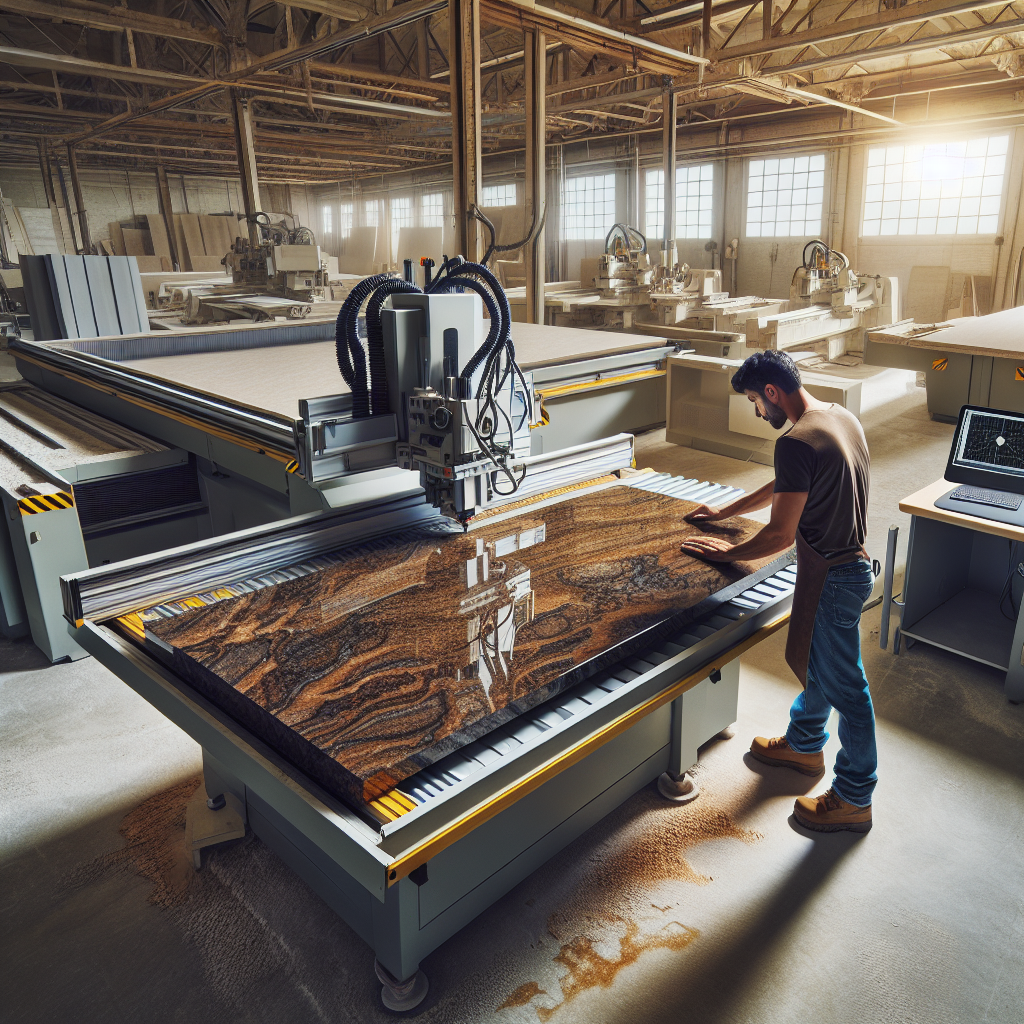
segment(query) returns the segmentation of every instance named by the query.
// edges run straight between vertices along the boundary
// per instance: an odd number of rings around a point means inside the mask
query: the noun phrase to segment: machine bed
[[[786,624],[795,576],[792,556],[784,556],[716,593],[713,606],[693,620],[406,778],[388,793],[360,807],[331,794],[156,659],[140,637],[116,622],[128,605],[122,591],[140,586],[178,598],[195,589],[169,584],[192,559],[197,565],[188,583],[220,577],[226,561],[259,546],[270,578],[287,559],[272,555],[276,544],[292,558],[325,550],[313,534],[331,518],[323,515],[149,558],[64,579],[65,606],[76,640],[202,745],[207,795],[227,794],[253,830],[321,895],[374,949],[385,978],[411,979],[423,957],[631,794],[667,770],[679,775],[697,761],[697,747],[735,721],[741,652]],[[327,524],[333,543],[363,541],[397,531],[413,519],[430,520],[426,509],[377,506]],[[736,488],[650,473],[626,477],[631,486],[692,501],[725,502],[743,493]],[[539,499],[523,514],[535,516],[564,495]]]

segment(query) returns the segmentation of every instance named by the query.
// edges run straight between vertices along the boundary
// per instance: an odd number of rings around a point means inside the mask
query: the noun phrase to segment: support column
[[[536,224],[544,214],[546,199],[546,34],[540,30],[525,33],[526,137],[526,224]],[[542,229],[526,248],[525,257],[526,273],[526,318],[528,323],[543,324],[545,309],[544,293],[545,273],[545,233]]]
[[[37,139],[38,158],[48,207],[52,210],[56,208],[57,204],[50,165],[48,145],[46,138]]]
[[[74,253],[76,249],[73,231],[63,203],[57,194],[54,185],[48,141],[44,138],[39,138],[37,144],[39,163],[47,204],[51,214],[55,238],[59,241],[64,253]],[[65,219],[61,219],[60,212],[64,208]]]
[[[772,0],[762,0],[762,38],[766,40],[770,38],[772,34]]]
[[[703,0],[701,39],[701,55],[707,57],[711,51],[711,26],[712,6],[713,0]]]
[[[429,57],[427,27],[428,18],[421,18],[416,23],[416,41],[418,77],[422,80],[429,79]]]
[[[663,158],[664,180],[663,200],[664,218],[663,250],[667,255],[675,235],[676,201],[677,135],[676,130],[678,95],[667,89],[663,94]]]
[[[479,222],[467,215],[470,205],[480,203],[481,106],[480,83],[480,0],[449,0],[449,56],[453,142],[453,183],[454,235],[456,252],[471,261],[479,260]]]
[[[162,164],[158,164],[156,171],[160,211],[163,219],[171,251],[172,262],[175,270],[183,269],[182,255],[178,250],[177,238],[175,230],[169,186],[165,169]]]
[[[77,155],[73,146],[68,145],[66,149],[73,194],[77,213],[80,247],[83,252],[91,252],[92,246],[87,215],[80,183],[77,162]]]
[[[248,98],[241,90],[231,89],[231,95],[237,157],[240,173],[243,201],[248,224],[248,232],[251,245],[256,246],[260,241],[260,232],[254,217],[256,213],[262,210],[258,182],[253,133]]]

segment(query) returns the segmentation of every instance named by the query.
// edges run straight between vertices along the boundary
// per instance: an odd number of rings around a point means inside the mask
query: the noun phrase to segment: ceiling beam
[[[345,21],[355,22],[363,19],[367,16],[368,8],[359,4],[346,2],[342,0],[300,0],[294,5],[304,10],[312,11]]]
[[[80,76],[90,76],[114,80],[129,81],[168,88],[178,85],[195,84],[195,75],[187,75],[166,71],[151,70],[130,66],[108,64],[67,54],[56,54],[4,46],[0,46],[0,62],[13,66],[36,68]]]
[[[90,0],[58,0],[52,3],[45,0],[0,0],[0,10],[24,16],[86,26],[90,28],[119,32],[126,30],[212,45],[225,45],[221,33],[211,26],[194,26],[187,22],[146,13],[119,6],[110,6]]]
[[[224,75],[221,81],[206,83],[189,90],[171,95],[136,110],[119,114],[81,136],[64,140],[71,144],[96,136],[152,112],[174,108],[212,94],[259,73],[284,70],[305,61],[311,61],[340,49],[378,36],[386,32],[447,9],[448,0],[412,0],[412,1],[305,45],[276,51],[242,68]]]
[[[962,0],[953,4],[946,0],[924,0],[924,1],[876,14],[823,24],[804,31],[741,44],[717,51],[712,55],[716,63],[756,55],[774,53],[794,48],[801,48],[810,44],[836,41],[883,29],[919,24],[935,18],[946,17],[1006,5],[1006,0]]]
[[[956,32],[942,32],[931,36],[917,37],[901,42],[831,54],[762,70],[783,73],[796,73],[858,63],[927,50],[946,50],[950,47],[981,39],[993,39],[1006,34],[1024,31],[1024,18],[1015,18],[983,25]],[[974,59],[969,56],[962,59]]]
[[[895,126],[904,127],[903,123],[889,116],[842,101],[823,94],[802,89],[784,84],[777,79],[767,78],[750,78],[742,82],[733,83],[728,87],[732,90],[786,103],[794,99],[807,103],[821,103],[836,107],[882,121]]]
[[[311,74],[340,79],[344,81],[357,82],[357,80],[397,87],[407,87],[415,91],[424,91],[433,92],[447,99],[450,94],[450,86],[446,83],[440,83],[425,79],[420,79],[385,73],[376,68],[369,68],[362,65],[350,64],[337,64],[315,61],[310,61],[309,66]]]
[[[608,25],[554,8],[535,5],[533,0],[480,0],[489,21],[517,29],[533,28],[548,31],[563,43],[607,56],[630,65],[635,65],[646,70],[666,74],[691,72],[710,63],[707,59],[630,34]]]
[[[673,5],[653,12],[639,20],[639,31],[646,35],[656,32],[703,22],[704,14],[704,0],[686,0],[686,2]],[[710,11],[711,21],[717,20],[742,10],[746,10],[758,5],[759,0],[725,0],[725,2],[715,3]]]

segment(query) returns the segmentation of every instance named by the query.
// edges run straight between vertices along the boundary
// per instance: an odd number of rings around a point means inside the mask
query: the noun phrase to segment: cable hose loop
[[[353,394],[357,388],[356,378],[360,375],[365,383],[365,363],[361,346],[358,340],[358,313],[364,301],[383,280],[388,279],[389,275],[379,274],[367,278],[357,283],[343,302],[336,321],[336,355],[340,372]]]
[[[367,341],[367,351],[369,363],[369,394],[373,416],[389,412],[389,399],[381,317],[383,305],[393,293],[423,293],[419,287],[400,278],[389,278],[376,288],[369,299],[366,309]]]

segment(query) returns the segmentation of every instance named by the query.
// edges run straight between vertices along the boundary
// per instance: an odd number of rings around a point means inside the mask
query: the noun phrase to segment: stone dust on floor
[[[419,1020],[433,1024],[692,1022],[1018,1022],[1024,993],[1024,707],[1007,703],[996,671],[920,645],[897,657],[878,648],[879,608],[863,619],[864,658],[877,709],[880,764],[872,833],[814,836],[796,829],[790,816],[794,796],[823,789],[829,782],[763,766],[744,755],[753,735],[781,733],[798,686],[783,662],[784,634],[777,634],[742,658],[739,719],[731,735],[704,746],[697,770],[703,793],[691,806],[668,805],[648,786],[534,873],[423,962],[432,990]],[[49,667],[31,644],[0,642],[4,766],[0,869],[3,881],[0,998],[6,1022],[216,1022],[372,1022],[393,1019],[379,1006],[370,949],[254,836],[210,853],[197,873],[184,851],[184,809],[201,771],[198,747],[93,659]],[[941,475],[952,428],[928,421],[920,389],[864,413],[874,464],[870,553],[879,558],[900,497]],[[769,468],[666,445],[655,431],[638,439],[639,464],[754,488],[771,477]]]

